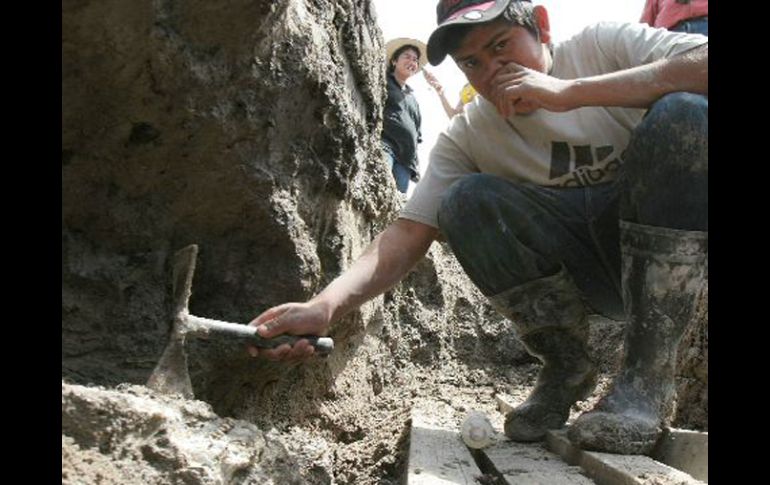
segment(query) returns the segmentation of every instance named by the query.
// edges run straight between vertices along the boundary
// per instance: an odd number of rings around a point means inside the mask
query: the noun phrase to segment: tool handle
[[[271,338],[263,338],[256,332],[256,327],[249,325],[238,324],[188,315],[181,317],[186,319],[186,327],[189,333],[196,335],[204,335],[215,334],[242,339],[257,347],[264,348],[274,348],[285,343],[293,345],[302,339],[306,339],[319,355],[326,356],[334,349],[334,343],[332,338],[312,335],[282,335]]]

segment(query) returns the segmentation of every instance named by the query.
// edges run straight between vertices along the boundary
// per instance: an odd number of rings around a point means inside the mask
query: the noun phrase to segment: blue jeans
[[[708,100],[702,96],[686,93],[674,93],[663,97],[653,105],[633,133],[624,155],[620,175],[615,181],[594,186],[558,188],[512,182],[490,174],[473,174],[464,177],[451,186],[442,200],[438,218],[440,228],[464,270],[485,296],[493,296],[525,283],[553,275],[563,266],[568,270],[585,300],[595,311],[611,318],[622,319],[624,315],[620,277],[619,220],[675,229],[708,231]]]
[[[708,36],[708,16],[694,18],[681,21],[668,30],[680,32],[700,34]]]
[[[385,155],[395,180],[397,188],[400,192],[406,194],[408,189],[409,182],[411,178],[411,171],[395,160],[393,156],[386,150],[384,150]]]

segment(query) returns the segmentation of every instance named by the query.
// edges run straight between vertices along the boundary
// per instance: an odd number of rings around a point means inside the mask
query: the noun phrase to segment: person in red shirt
[[[661,27],[673,31],[702,34],[708,36],[708,0],[646,0],[640,22],[645,23],[653,27]]]

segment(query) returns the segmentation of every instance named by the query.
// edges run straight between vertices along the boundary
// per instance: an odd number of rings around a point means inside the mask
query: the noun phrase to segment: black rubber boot
[[[623,253],[622,281],[626,311],[629,318],[626,331],[625,350],[622,365],[611,390],[592,410],[579,417],[567,433],[571,441],[583,449],[625,454],[647,454],[652,450],[664,427],[669,424],[675,398],[675,375],[678,347],[682,336],[693,315],[698,295],[705,279],[708,232],[686,231],[633,224],[621,221],[621,246]]]
[[[569,416],[570,407],[577,401],[586,397],[596,386],[596,369],[589,357],[586,348],[588,333],[585,308],[568,273],[563,269],[555,275],[522,285],[490,298],[491,305],[514,322],[520,337],[528,351],[543,362],[534,390],[524,402],[506,416],[504,429],[506,436],[515,441],[526,442],[542,440],[547,430],[561,428]]]

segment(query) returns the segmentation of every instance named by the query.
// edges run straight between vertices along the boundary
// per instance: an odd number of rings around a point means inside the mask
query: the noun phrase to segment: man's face
[[[409,48],[401,53],[395,60],[395,66],[394,72],[397,78],[405,80],[418,72],[419,68],[419,55],[416,50]]]
[[[547,72],[547,60],[544,53],[543,45],[532,32],[521,26],[513,26],[502,19],[476,26],[466,34],[460,45],[451,55],[460,69],[474,88],[488,100],[491,87],[490,82],[504,65],[514,62],[528,68],[542,72]]]

